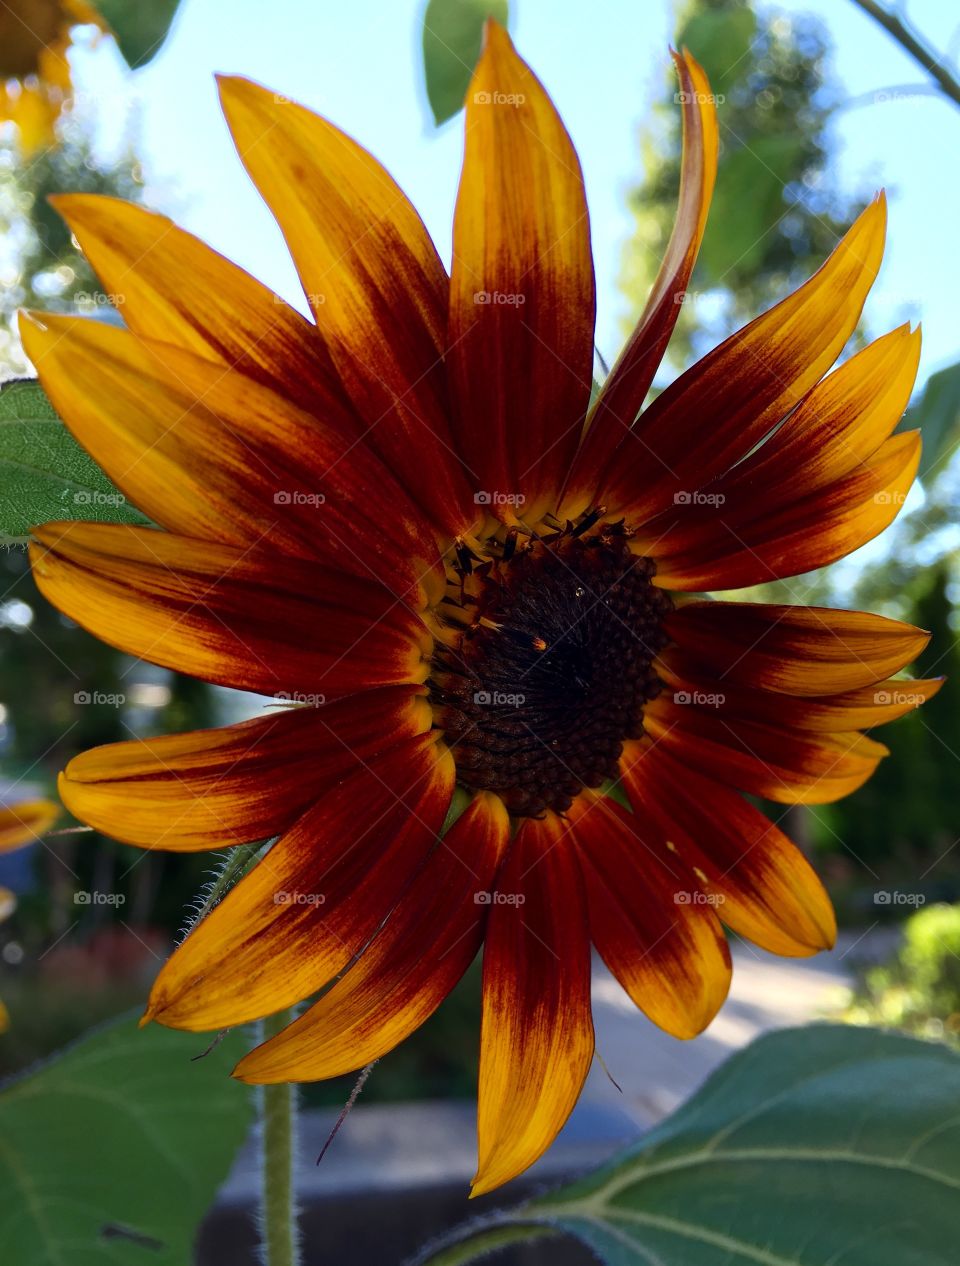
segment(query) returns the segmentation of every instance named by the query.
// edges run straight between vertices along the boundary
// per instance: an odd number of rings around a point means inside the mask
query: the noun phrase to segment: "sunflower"
[[[436,1009],[484,945],[476,1195],[511,1179],[544,1153],[576,1102],[595,1051],[589,994],[591,942],[638,1006],[672,1035],[691,1038],[710,1022],[727,993],[732,968],[723,926],[780,955],[809,955],[834,943],[830,900],[802,854],[741,792],[787,804],[829,802],[863,784],[886,750],[860,732],[909,711],[939,683],[889,680],[925,646],[926,634],[890,619],[849,611],[709,600],[694,595],[802,573],[853,551],[892,521],[917,470],[918,435],[892,435],[914,383],[920,338],[903,326],[825,375],[852,333],[883,253],[884,199],[871,203],[817,274],[791,296],[720,345],[640,411],[673,326],[703,232],[717,161],[717,125],[708,83],[692,56],[676,55],[685,135],[678,219],[645,313],[591,405],[595,287],[581,166],[551,100],[501,28],[491,23],[466,103],[466,143],[449,278],[413,206],[369,152],[312,112],[241,78],[221,80],[223,108],[241,158],[282,228],[313,310],[313,323],[162,216],[100,196],[56,199],[107,291],[123,294],[127,331],[75,317],[35,315],[23,321],[24,344],[65,424],[158,528],[57,522],[40,527],[31,548],[38,586],[66,615],[123,651],[216,683],[272,696],[285,706],[228,728],[109,745],[73,758],[61,779],[62,800],[80,820],[141,848],[200,850],[279,837],[258,863],[187,937],[158,974],[145,1018],[192,1031],[223,1029],[315,999],[285,1030],[247,1055],[235,1075],[252,1083],[319,1080],[355,1070],[396,1046]]]
[[[11,121],[17,126],[21,150],[28,155],[53,142],[55,124],[72,94],[71,72],[67,56],[72,43],[74,26],[91,25],[102,31],[109,30],[102,17],[86,0],[6,0],[0,7],[0,121]]]
[[[38,800],[24,802],[13,808],[8,807],[0,808],[0,854],[12,851],[35,841],[50,828],[60,812],[58,806],[48,801]],[[0,885],[0,924],[9,918],[16,908],[16,896],[8,889]],[[0,998],[0,1035],[9,1028],[9,1015],[5,1005]]]

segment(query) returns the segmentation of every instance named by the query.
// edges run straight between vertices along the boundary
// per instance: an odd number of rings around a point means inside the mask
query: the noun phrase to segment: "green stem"
[[[295,1166],[298,1100],[298,1088],[294,1085],[283,1083],[260,1087],[262,1190],[261,1225],[263,1260],[266,1266],[300,1266],[301,1258],[296,1222]],[[266,1040],[275,1035],[295,1017],[293,1012],[285,1011],[260,1022],[260,1040]]]
[[[876,0],[852,0],[855,4],[871,17],[892,36],[895,41],[932,77],[944,94],[956,104],[960,104],[960,83],[943,61],[941,56],[907,26],[898,14],[886,8]]]

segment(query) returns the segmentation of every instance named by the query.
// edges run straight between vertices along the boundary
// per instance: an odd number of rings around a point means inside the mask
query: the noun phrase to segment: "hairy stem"
[[[300,1266],[301,1260],[298,1232],[295,1187],[295,1161],[297,1132],[298,1088],[294,1085],[282,1083],[260,1087],[262,1192],[261,1221],[262,1253],[265,1266]],[[261,1021],[261,1040],[266,1040],[276,1034],[294,1018],[293,1012],[285,1011]]]

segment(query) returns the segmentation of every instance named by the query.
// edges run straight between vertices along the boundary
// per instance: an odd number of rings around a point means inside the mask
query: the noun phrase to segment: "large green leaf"
[[[563,1232],[577,1237],[610,1266],[956,1266],[960,1229],[960,1056],[945,1047],[871,1029],[824,1025],[778,1032],[761,1038],[723,1065],[691,1100],[629,1152],[575,1184],[474,1224],[424,1259],[434,1266],[453,1266],[518,1239]]]
[[[125,1018],[86,1038],[37,1071],[9,1085],[0,1094],[0,1241],[4,1263],[26,1266],[183,1266],[192,1259],[193,1236],[248,1130],[252,1116],[249,1093],[228,1074],[242,1050],[242,1040],[235,1034],[199,1060],[208,1039],[152,1026],[139,1031],[135,1020]]]
[[[94,0],[94,5],[110,25],[123,57],[131,68],[136,69],[148,63],[159,51],[166,37],[179,5],[179,0]]]
[[[427,95],[437,126],[451,118],[462,108],[474,67],[481,51],[484,21],[490,16],[506,26],[508,15],[508,0],[429,0],[423,21],[423,53]]]
[[[31,528],[46,521],[70,519],[142,524],[148,521],[127,502],[65,428],[36,380],[15,380],[0,385],[0,544],[25,543]]]
[[[960,362],[931,375],[917,401],[910,406],[899,429],[903,430],[920,429],[923,441],[923,449],[920,470],[920,479],[932,479],[942,472],[960,441]]]

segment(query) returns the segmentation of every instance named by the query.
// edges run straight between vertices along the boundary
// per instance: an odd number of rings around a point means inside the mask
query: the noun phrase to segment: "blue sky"
[[[430,125],[423,93],[419,56],[420,0],[271,0],[268,16],[261,0],[184,0],[175,28],[161,55],[126,83],[110,47],[79,57],[78,79],[100,95],[100,114],[108,128],[118,95],[131,97],[137,111],[150,201],[299,304],[299,288],[276,227],[236,159],[218,108],[213,80],[216,70],[246,74],[324,113],[373,150],[413,198],[445,258],[449,258],[451,224],[462,142],[457,121],[438,132]],[[622,245],[631,228],[624,195],[642,172],[637,135],[649,102],[662,91],[672,30],[670,0],[608,0],[590,5],[569,0],[516,0],[513,28],[518,45],[553,94],[582,157],[589,200],[599,289],[598,344],[608,361],[617,353],[624,303],[616,288]],[[960,191],[960,109],[936,97],[900,92],[881,102],[844,110],[836,119],[834,179],[845,189],[886,187],[890,201],[888,249],[881,278],[867,304],[866,319],[871,333],[879,333],[905,319],[924,320],[923,377],[956,359],[956,297],[960,284],[954,235]],[[822,17],[834,44],[834,67],[845,98],[924,82],[924,73],[849,0],[782,0],[775,8],[784,14],[810,12]],[[960,20],[955,0],[911,0],[908,15],[939,49],[948,47]]]

